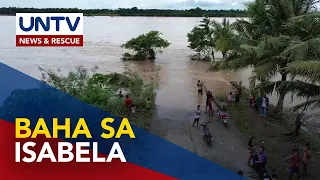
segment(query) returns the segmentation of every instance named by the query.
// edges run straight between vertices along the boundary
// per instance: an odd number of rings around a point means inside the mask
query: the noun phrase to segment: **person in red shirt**
[[[128,96],[130,95],[126,95],[125,104],[125,105],[128,110],[130,116],[131,113],[132,103],[132,99]]]
[[[290,180],[292,180],[293,175],[296,174],[297,174],[297,180],[300,180],[300,168],[301,158],[299,154],[299,150],[297,149],[293,149],[293,154],[285,159],[288,161],[289,160],[291,161],[290,166]]]

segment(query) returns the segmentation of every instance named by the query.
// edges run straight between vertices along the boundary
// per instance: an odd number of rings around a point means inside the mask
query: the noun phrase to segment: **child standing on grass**
[[[197,128],[199,125],[200,116],[201,114],[200,105],[197,105],[197,109],[195,111],[195,116],[194,121],[192,126],[194,127],[195,123],[197,123]]]

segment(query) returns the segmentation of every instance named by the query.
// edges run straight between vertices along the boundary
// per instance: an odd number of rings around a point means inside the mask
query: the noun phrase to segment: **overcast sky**
[[[0,7],[25,7],[46,8],[50,7],[55,8],[73,8],[75,7],[84,9],[97,8],[101,8],[116,9],[120,7],[125,8],[137,7],[142,9],[146,8],[167,9],[186,9],[198,7],[206,9],[244,9],[244,3],[252,0],[56,0],[52,1],[44,0],[0,0]]]

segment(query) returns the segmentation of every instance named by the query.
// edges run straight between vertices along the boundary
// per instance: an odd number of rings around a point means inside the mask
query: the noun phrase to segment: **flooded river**
[[[15,48],[15,17],[0,16],[0,23],[2,27],[0,31],[0,61],[29,75],[36,78],[42,77],[37,67],[56,69],[60,68],[64,72],[68,72],[76,66],[81,65],[90,69],[97,65],[100,72],[118,72],[123,71],[124,67],[128,67],[133,71],[137,72],[147,80],[156,78],[155,70],[159,66],[161,67],[158,78],[160,86],[157,95],[157,112],[151,124],[151,131],[160,136],[195,153],[220,164],[233,170],[242,169],[248,174],[249,170],[246,165],[247,154],[246,143],[247,139],[241,136],[235,126],[231,124],[228,129],[221,128],[218,122],[213,122],[210,126],[215,137],[214,148],[208,148],[202,140],[198,129],[192,128],[193,112],[196,105],[205,103],[204,97],[199,97],[196,93],[196,80],[201,80],[214,94],[231,90],[230,81],[243,81],[243,85],[249,85],[248,78],[252,74],[250,69],[239,72],[206,72],[209,63],[190,61],[189,56],[194,53],[189,49],[186,35],[202,18],[140,17],[84,17],[84,47],[62,48]],[[157,30],[163,33],[164,38],[172,44],[156,57],[155,62],[148,61],[138,62],[122,62],[120,58],[124,52],[119,46],[126,41],[143,33],[147,33],[152,30]],[[300,100],[292,101],[289,95],[285,102],[286,107],[300,102]],[[276,96],[270,97],[271,103],[277,101]],[[240,154],[236,158],[230,154]],[[231,22],[236,20],[232,17]],[[217,18],[220,22],[222,19]]]
[[[237,73],[231,72],[207,73],[208,64],[201,62],[191,62],[188,57],[193,53],[187,46],[188,44],[186,34],[191,31],[194,26],[198,24],[201,18],[161,17],[85,17],[84,24],[84,47],[62,48],[19,48],[15,47],[15,17],[0,16],[0,22],[2,26],[0,33],[0,61],[27,74],[37,78],[41,77],[37,66],[45,68],[60,69],[66,72],[79,65],[91,68],[95,65],[99,66],[100,71],[105,72],[109,71],[118,72],[123,70],[124,65],[128,66],[134,71],[145,77],[152,75],[149,71],[159,65],[161,66],[160,75],[160,89],[158,95],[157,104],[161,106],[189,108],[194,106],[198,96],[194,93],[196,81],[199,79],[205,82],[205,85],[214,92],[221,91],[225,91],[230,89],[229,81],[237,81],[242,80],[244,85],[248,85],[248,78],[251,74],[251,70],[245,70]],[[152,30],[157,30],[163,33],[164,38],[171,43],[170,47],[164,50],[163,54],[158,55],[155,63],[149,62],[143,62],[123,63],[120,59],[124,51],[119,46],[131,38]],[[291,104],[290,98],[287,99],[286,106]],[[271,97],[271,102],[276,102],[276,98]],[[230,18],[231,22],[235,21],[235,18]],[[215,20],[222,21],[221,17]]]
[[[0,23],[2,27],[0,30],[0,61],[29,75],[36,78],[41,78],[38,66],[45,68],[60,69],[65,72],[72,70],[75,66],[82,65],[86,67],[91,68],[97,65],[101,72],[116,72],[123,71],[124,66],[128,66],[145,78],[154,78],[154,73],[149,71],[154,69],[158,66],[162,67],[159,73],[160,88],[158,93],[157,106],[188,108],[194,108],[196,103],[200,103],[195,91],[195,84],[198,79],[204,81],[206,86],[215,93],[228,91],[230,88],[229,81],[243,81],[243,85],[249,85],[248,78],[252,74],[250,69],[239,72],[217,72],[219,73],[206,72],[208,65],[207,63],[190,61],[188,56],[194,53],[188,48],[187,33],[191,31],[194,26],[198,24],[201,18],[166,17],[85,17],[84,22],[84,47],[60,48],[30,48],[15,47],[15,17],[0,16]],[[141,34],[152,30],[157,30],[163,33],[163,37],[168,40],[171,44],[169,48],[165,49],[163,53],[158,55],[154,63],[149,61],[141,62],[123,62],[119,59],[125,51],[119,47],[128,40]],[[293,102],[289,94],[285,101],[285,106],[292,106],[303,101],[295,98]],[[277,102],[277,96],[271,96],[270,100],[273,104]],[[229,18],[230,22],[234,22],[237,18]],[[217,21],[222,21],[222,18],[216,18]],[[217,57],[222,56],[218,52]]]

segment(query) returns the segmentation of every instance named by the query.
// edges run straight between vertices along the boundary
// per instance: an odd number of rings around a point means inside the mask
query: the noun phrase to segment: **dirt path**
[[[192,123],[194,118],[194,109],[174,109],[159,106],[151,123],[150,131],[155,134],[179,146],[184,148],[233,171],[240,170],[244,171],[244,175],[248,176],[252,174],[252,169],[246,165],[248,154],[247,145],[247,138],[243,137],[233,123],[229,120],[229,126],[225,127],[218,121],[216,121],[217,117],[213,119],[209,120],[208,115],[204,113],[204,107],[202,107],[202,114],[200,120],[200,122],[210,121],[209,128],[214,138],[210,148],[203,139],[202,140],[200,129],[196,127],[192,127]]]

